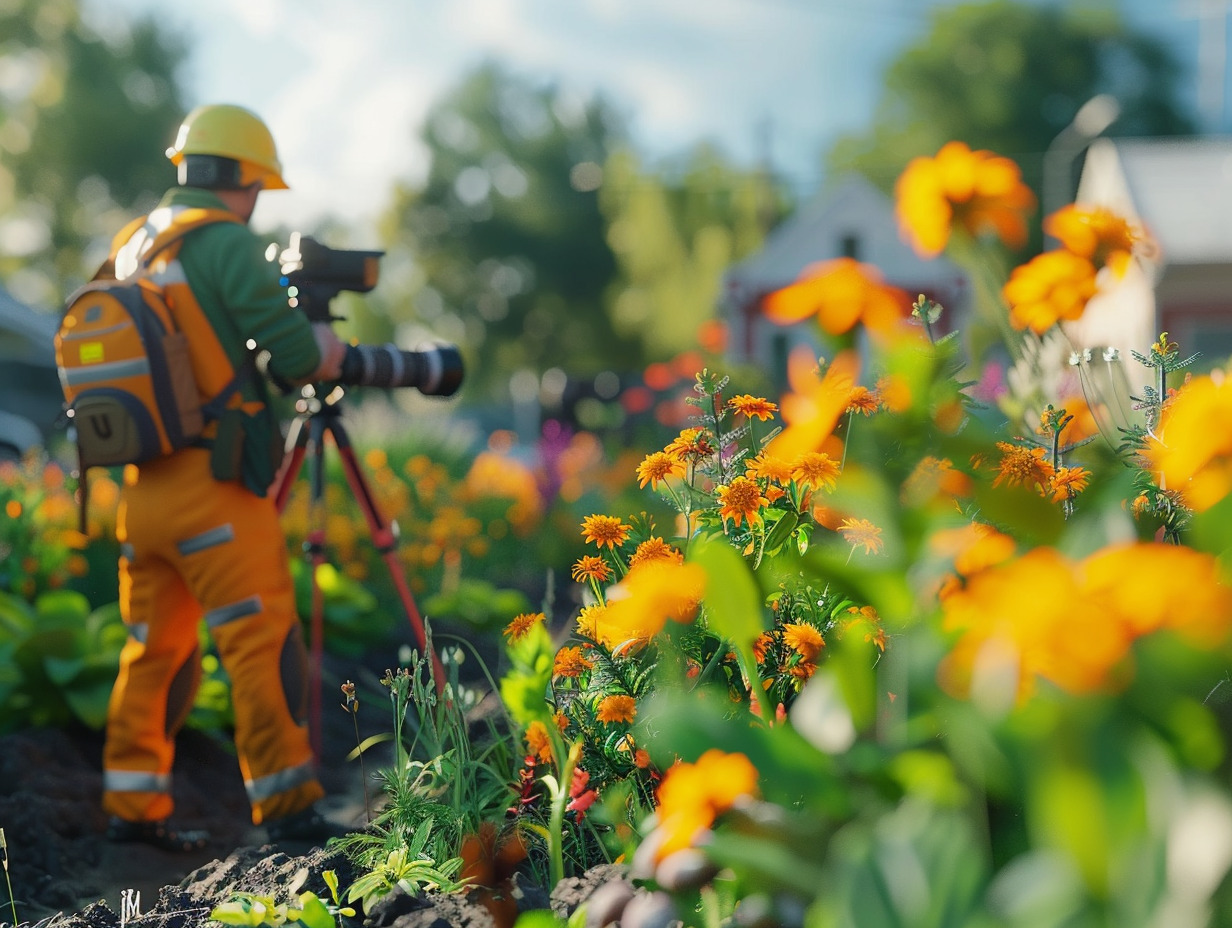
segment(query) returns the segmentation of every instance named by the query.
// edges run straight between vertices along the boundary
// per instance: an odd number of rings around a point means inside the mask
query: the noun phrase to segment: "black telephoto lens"
[[[411,351],[402,350],[391,344],[381,345],[361,345],[347,346],[338,382],[346,385],[390,388],[410,386],[429,396],[452,396],[463,380],[463,363],[458,349],[451,345],[433,345]]]

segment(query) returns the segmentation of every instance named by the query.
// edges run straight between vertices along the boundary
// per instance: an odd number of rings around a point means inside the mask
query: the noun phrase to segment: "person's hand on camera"
[[[310,375],[309,380],[314,382],[335,380],[341,375],[341,366],[347,346],[337,337],[328,323],[314,323],[312,327],[314,336],[321,356],[321,360],[316,370]]]

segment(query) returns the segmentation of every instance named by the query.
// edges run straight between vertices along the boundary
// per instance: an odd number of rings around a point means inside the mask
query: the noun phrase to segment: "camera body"
[[[291,235],[288,247],[278,253],[283,285],[287,288],[289,305],[303,311],[311,322],[332,323],[342,318],[330,313],[330,301],[343,290],[364,293],[371,291],[379,280],[379,260],[384,252],[333,249],[297,232]],[[348,345],[337,383],[347,385],[389,388],[411,386],[430,396],[452,396],[463,381],[463,363],[456,345],[432,344],[410,351],[388,345]]]

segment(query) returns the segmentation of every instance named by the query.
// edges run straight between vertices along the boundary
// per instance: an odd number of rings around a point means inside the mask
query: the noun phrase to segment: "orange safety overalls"
[[[117,538],[121,545],[119,605],[130,635],[121,653],[119,674],[110,700],[103,763],[104,809],[129,821],[160,820],[171,814],[174,740],[193,703],[201,675],[198,630],[203,619],[231,682],[237,753],[255,824],[299,812],[322,796],[307,729],[307,658],[296,609],[284,538],[273,500],[252,493],[239,483],[214,480],[207,448],[190,448],[126,469],[117,518]],[[207,397],[234,374],[214,334],[190,330],[204,319],[199,307],[180,310],[192,298],[173,253],[153,270],[162,275],[167,298],[190,337],[191,359],[199,387]],[[174,209],[163,220],[177,221]]]

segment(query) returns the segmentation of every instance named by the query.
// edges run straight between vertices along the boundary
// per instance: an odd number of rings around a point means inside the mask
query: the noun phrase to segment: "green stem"
[[[577,741],[571,747],[560,770],[560,777],[555,794],[552,799],[549,832],[549,849],[550,885],[556,886],[564,879],[563,850],[563,838],[564,816],[568,804],[574,769],[580,757],[582,745],[581,741]]]
[[[700,888],[700,899],[703,925],[707,928],[719,928],[722,922],[720,902],[718,894],[713,885],[708,884]]]

